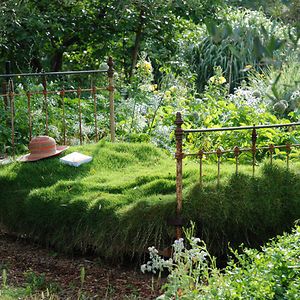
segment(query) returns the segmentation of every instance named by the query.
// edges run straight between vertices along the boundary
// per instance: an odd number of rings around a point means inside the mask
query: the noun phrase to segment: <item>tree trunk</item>
[[[145,23],[144,16],[144,11],[145,10],[141,9],[139,17],[139,22],[138,27],[135,33],[136,33],[135,38],[135,42],[134,46],[132,50],[132,62],[130,72],[130,78],[132,77],[134,68],[135,68],[137,62],[138,54],[143,33],[144,21]]]
[[[63,56],[63,52],[65,52],[61,49],[56,49],[53,56],[51,60],[51,71],[56,72],[60,71],[62,70]]]
[[[35,56],[31,58],[30,63],[30,67],[31,67],[33,72],[41,72],[43,68],[43,67],[40,60]]]

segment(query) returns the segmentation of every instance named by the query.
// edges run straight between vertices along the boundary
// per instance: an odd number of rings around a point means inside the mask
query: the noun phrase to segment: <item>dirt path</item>
[[[0,278],[4,267],[7,271],[8,285],[15,286],[26,286],[26,277],[25,273],[27,272],[27,285],[28,283],[28,276],[35,277],[38,281],[44,276],[46,282],[56,288],[60,299],[76,299],[81,285],[80,275],[83,267],[85,273],[83,286],[82,290],[87,299],[155,299],[159,294],[159,289],[156,279],[153,283],[151,276],[144,275],[138,270],[131,270],[118,267],[111,268],[102,264],[95,258],[69,258],[31,244],[26,241],[14,237],[0,231]]]

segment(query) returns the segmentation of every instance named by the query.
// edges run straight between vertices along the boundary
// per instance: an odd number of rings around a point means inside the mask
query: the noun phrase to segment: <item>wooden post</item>
[[[110,128],[111,142],[115,142],[115,122],[114,103],[114,81],[113,83],[114,68],[113,70],[114,63],[111,56],[109,58],[107,63],[109,68],[107,72],[108,78],[108,85],[110,109]]]
[[[180,112],[177,112],[176,115],[175,125],[176,125],[175,133],[176,143],[176,151],[175,155],[176,161],[176,199],[177,203],[176,210],[176,217],[177,221],[176,228],[176,239],[180,239],[182,236],[182,226],[181,222],[182,204],[183,197],[182,192],[182,165],[183,155],[182,148],[183,130],[181,127],[183,123],[182,117]]]

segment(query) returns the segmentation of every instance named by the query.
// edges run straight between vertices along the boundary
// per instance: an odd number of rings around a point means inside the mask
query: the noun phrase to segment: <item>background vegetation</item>
[[[0,20],[2,35],[0,48],[3,70],[5,60],[12,60],[13,72],[106,68],[107,55],[112,55],[115,61],[116,111],[117,135],[120,140],[131,141],[151,141],[162,147],[173,150],[172,129],[175,111],[179,110],[184,113],[187,127],[233,126],[298,121],[300,112],[299,79],[299,40],[300,34],[297,17],[294,13],[298,8],[296,1],[279,1],[270,6],[256,2],[238,1],[228,1],[225,6],[218,1],[201,1],[197,0],[165,2],[159,0],[139,1],[64,1],[47,3],[28,0],[19,2],[6,0],[2,5]],[[40,80],[16,80],[15,90],[24,94],[16,98],[16,143],[18,152],[23,152],[28,144],[28,123],[26,90],[43,90]],[[69,143],[78,143],[78,100],[76,95],[68,94],[64,100],[67,110]],[[58,95],[49,96],[49,109],[50,135],[62,141],[61,100]],[[8,98],[0,104],[0,134],[1,152],[11,153],[10,134],[10,115]],[[102,85],[106,85],[105,78],[69,78],[49,78],[49,89],[75,88],[79,86],[90,87],[91,79]],[[91,95],[85,94],[83,104],[83,133],[86,142],[94,139],[93,127],[93,105]],[[108,96],[106,92],[97,94],[98,120],[101,138],[108,133]],[[44,106],[42,95],[32,98],[33,115],[36,120],[33,129],[33,135],[44,133]],[[223,148],[232,147],[237,141],[227,136],[220,138],[212,138],[214,144],[222,143]],[[270,141],[289,142],[284,134],[267,131],[264,135],[269,136]],[[242,134],[237,137],[241,144],[245,144],[249,139]],[[300,135],[296,133],[290,142],[297,143]],[[253,10],[260,6],[261,10]]]
[[[174,162],[168,154],[174,152],[174,113],[179,110],[184,114],[184,128],[232,126],[297,122],[300,114],[299,42],[300,38],[299,5],[297,0],[255,1],[240,0],[214,1],[203,0],[175,1],[150,0],[102,1],[97,0],[63,1],[8,0],[0,3],[0,71],[5,74],[4,61],[12,60],[12,73],[90,69],[105,69],[107,57],[113,56],[115,63],[115,101],[118,144],[102,143],[72,149],[94,156],[93,162],[76,169],[61,165],[57,158],[30,164],[12,164],[0,167],[0,222],[12,231],[20,233],[64,251],[93,251],[108,259],[120,259],[144,252],[149,245],[155,245],[161,249],[172,241],[174,230],[166,222],[174,210],[175,196]],[[250,246],[256,246],[284,230],[289,230],[293,222],[300,217],[299,174],[296,161],[291,172],[280,166],[262,167],[256,177],[252,178],[246,166],[240,176],[232,175],[234,166],[222,165],[222,181],[219,187],[215,184],[216,166],[207,160],[203,190],[197,185],[199,165],[194,161],[187,160],[184,166],[184,218],[196,221],[198,235],[205,240],[210,251],[219,256],[226,255],[228,241],[235,247],[243,242]],[[225,298],[229,295],[224,286],[232,286],[237,298],[244,298],[243,287],[231,282],[249,280],[247,295],[252,295],[256,288],[248,276],[254,267],[259,270],[260,260],[254,257],[258,255],[254,250],[241,257],[239,265],[230,264],[224,275],[213,276],[208,286],[207,297],[217,297],[216,290]],[[49,96],[49,132],[58,142],[62,142],[62,99],[66,104],[69,144],[78,144],[78,97],[74,94],[61,99],[58,95]],[[15,121],[17,153],[25,152],[28,144],[28,123],[26,90],[41,91],[43,87],[39,81],[17,79],[14,89],[22,94],[16,98]],[[235,145],[247,147],[250,141],[249,132],[237,132],[232,134],[188,135],[184,143],[186,150],[214,150],[218,147],[231,150]],[[286,297],[297,285],[293,279],[299,270],[279,263],[276,251],[274,265],[279,267],[278,276],[293,276],[286,282],[273,282],[258,293]],[[291,131],[267,129],[259,131],[258,146],[270,144],[300,143],[300,131],[296,128]],[[11,154],[10,104],[5,96],[0,103],[0,154]],[[85,93],[83,103],[83,130],[85,143],[94,139],[92,96]],[[106,78],[49,78],[49,89],[67,87],[89,86],[91,79],[102,85],[106,84]],[[102,139],[108,134],[107,93],[97,94],[98,120]],[[45,121],[43,97],[35,96],[32,106],[35,121],[32,134],[43,134]],[[268,153],[258,152],[258,163],[263,162]],[[275,158],[285,158],[285,151],[276,151]],[[299,159],[299,152],[293,151],[291,158]],[[246,155],[241,157],[241,161],[247,163],[250,158]],[[272,257],[268,257],[261,265],[267,265]],[[247,256],[252,257],[248,265]],[[225,158],[232,161],[230,155]]]

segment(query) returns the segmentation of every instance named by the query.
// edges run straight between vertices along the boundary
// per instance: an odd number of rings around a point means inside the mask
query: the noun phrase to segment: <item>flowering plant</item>
[[[175,241],[172,246],[172,258],[165,259],[159,256],[159,251],[153,247],[149,247],[150,261],[140,267],[143,274],[145,271],[155,273],[159,272],[159,274],[165,269],[169,272],[168,283],[163,286],[165,293],[157,299],[174,299],[178,297],[182,299],[193,299],[194,296],[198,295],[202,288],[207,282],[211,273],[217,271],[215,258],[210,255],[204,242],[198,238],[192,237],[194,230],[194,225],[193,222],[190,228],[184,231],[186,237],[185,240],[181,238]]]

